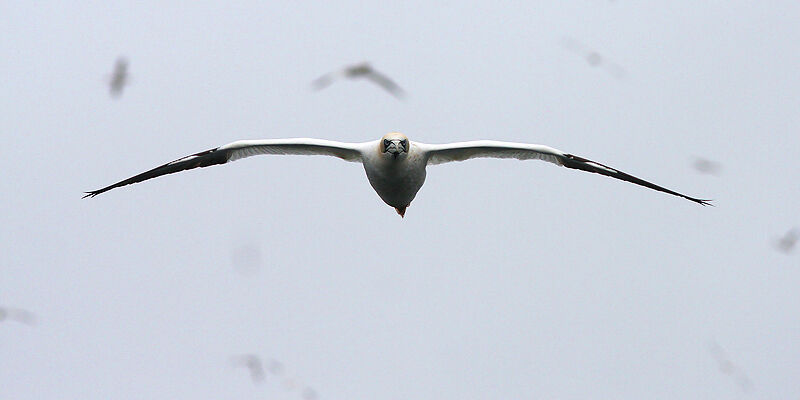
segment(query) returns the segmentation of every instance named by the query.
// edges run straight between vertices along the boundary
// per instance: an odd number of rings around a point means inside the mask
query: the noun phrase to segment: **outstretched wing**
[[[387,76],[375,70],[368,63],[363,63],[346,67],[342,70],[329,73],[322,76],[312,81],[312,88],[315,90],[321,90],[331,85],[333,81],[343,77],[354,78],[358,78],[363,77],[387,91],[394,96],[398,98],[403,98],[406,92]]]
[[[623,172],[611,167],[543,145],[492,141],[485,140],[436,145],[416,144],[427,154],[429,166],[454,161],[462,161],[473,158],[512,158],[521,160],[538,159],[566,167],[604,175],[684,198],[703,205],[710,205],[709,200],[695,198],[673,191]]]
[[[86,192],[85,198],[94,196],[115,188],[140,182],[160,176],[196,168],[222,164],[243,158],[258,155],[323,155],[337,157],[347,161],[356,162],[361,161],[361,154],[356,145],[351,143],[345,143],[318,139],[298,138],[290,139],[244,140],[234,142],[212,149],[181,158],[106,187],[97,190]]]
[[[405,95],[405,91],[401,88],[393,81],[385,75],[378,72],[373,69],[371,72],[365,75],[365,77],[374,83],[378,85],[387,91],[391,94],[398,98],[403,98]]]
[[[328,73],[312,81],[312,88],[315,90],[320,90],[325,88],[329,86],[333,81],[333,80],[341,75],[341,73]]]

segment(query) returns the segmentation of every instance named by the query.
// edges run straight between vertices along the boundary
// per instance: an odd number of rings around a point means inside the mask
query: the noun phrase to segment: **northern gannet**
[[[512,158],[520,160],[538,159],[566,167],[604,175],[674,195],[704,205],[710,205],[709,201],[684,195],[630,175],[608,166],[543,145],[484,140],[441,144],[428,144],[411,141],[402,133],[389,133],[379,140],[360,143],[347,143],[318,139],[302,138],[286,139],[242,140],[181,158],[101,189],[85,192],[84,198],[96,196],[114,188],[144,181],[159,176],[196,168],[228,163],[243,158],[258,155],[323,155],[337,157],[346,161],[362,163],[370,184],[385,203],[395,208],[401,218],[425,181],[427,166],[476,158]]]
[[[312,82],[312,86],[315,90],[319,90],[328,86],[336,79],[344,77],[352,79],[365,78],[378,85],[396,97],[400,98],[404,97],[405,93],[398,85],[385,75],[377,71],[368,63],[363,63],[347,66],[338,71],[336,71],[323,75]]]

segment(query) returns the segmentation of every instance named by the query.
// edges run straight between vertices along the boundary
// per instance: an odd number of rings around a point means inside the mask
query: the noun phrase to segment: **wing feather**
[[[97,190],[86,192],[84,197],[94,197],[111,189],[136,183],[161,176],[191,169],[223,164],[243,158],[258,155],[324,155],[337,157],[347,161],[356,162],[360,161],[361,154],[356,144],[316,139],[300,138],[292,139],[242,140],[184,157],[178,159],[116,183]]]
[[[432,145],[418,144],[426,153],[429,166],[448,162],[459,161],[475,158],[512,158],[522,160],[538,159],[566,167],[599,174],[629,182],[680,197],[704,205],[711,205],[709,200],[690,197],[628,174],[611,167],[546,146],[531,144],[491,141],[480,141],[462,142],[440,145]]]
[[[512,158],[522,160],[536,159],[562,165],[561,159],[563,152],[549,147],[541,145],[483,140],[477,141],[462,142],[440,145],[427,145],[428,165],[432,165],[475,158]]]
[[[372,72],[366,75],[366,78],[378,85],[391,94],[398,98],[403,98],[405,95],[405,91],[400,87],[392,80],[387,76],[373,70]]]

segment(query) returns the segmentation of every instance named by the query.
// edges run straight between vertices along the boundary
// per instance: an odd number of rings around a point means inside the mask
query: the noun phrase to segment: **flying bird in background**
[[[36,319],[34,314],[28,311],[20,309],[5,307],[0,307],[0,322],[7,320],[11,320],[25,324],[31,326],[35,325],[35,321]]]
[[[262,383],[265,379],[265,373],[262,361],[259,356],[252,354],[241,355],[232,357],[231,362],[236,367],[246,367],[249,371],[252,379],[254,383]]]
[[[561,41],[561,45],[568,50],[578,54],[584,58],[591,67],[603,67],[613,76],[618,79],[624,78],[627,74],[623,68],[617,64],[612,62],[595,50],[572,38],[568,37],[564,37]]]
[[[165,175],[195,168],[223,164],[243,158],[258,155],[323,155],[336,157],[346,161],[362,163],[370,184],[385,203],[395,208],[401,218],[425,181],[427,166],[476,158],[512,158],[520,160],[538,159],[566,167],[604,175],[684,198],[702,205],[710,205],[709,200],[691,197],[662,187],[599,163],[549,147],[541,145],[484,140],[443,144],[428,144],[411,141],[402,133],[389,133],[379,140],[360,143],[348,143],[306,138],[253,140],[242,140],[181,158],[106,187],[86,193],[84,197],[93,197],[112,189]]]
[[[716,341],[711,341],[709,344],[709,351],[714,359],[717,361],[719,368],[722,373],[731,377],[739,385],[743,392],[749,392],[753,387],[752,382],[742,369],[735,365],[730,359],[722,347]]]
[[[794,248],[797,242],[800,237],[800,231],[796,228],[792,228],[782,237],[776,241],[775,245],[777,249],[785,253],[790,253]]]
[[[261,358],[257,355],[253,354],[244,354],[242,355],[234,356],[231,360],[234,366],[239,367],[246,367],[250,371],[251,377],[254,383],[262,383],[265,379],[265,370],[273,375],[278,376],[283,374],[284,368],[282,363],[271,358],[265,368]],[[283,387],[288,391],[301,390],[301,397],[305,400],[316,400],[318,397],[316,390],[309,386],[305,385],[295,377],[290,377],[282,380]]]
[[[128,62],[124,57],[119,57],[116,61],[112,74],[109,80],[109,87],[111,96],[118,99],[122,94],[124,87],[129,83]]]
[[[313,388],[309,387],[305,387],[302,391],[301,397],[305,400],[316,400],[318,397],[317,393]]]
[[[389,78],[376,70],[368,63],[363,63],[347,66],[340,70],[329,73],[318,78],[312,82],[312,87],[316,90],[320,90],[329,86],[335,80],[342,78],[357,79],[364,78],[379,86],[397,98],[401,98],[405,97],[405,91]]]
[[[692,165],[695,170],[702,173],[718,176],[721,170],[721,166],[719,163],[703,158],[698,157],[694,161]]]

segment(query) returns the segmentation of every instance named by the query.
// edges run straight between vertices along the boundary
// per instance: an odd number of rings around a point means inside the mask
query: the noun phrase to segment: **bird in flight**
[[[121,57],[116,60],[116,62],[112,74],[109,80],[109,87],[111,96],[115,98],[120,97],[124,88],[129,81],[128,68],[128,62],[125,58]]]
[[[33,313],[25,310],[5,307],[0,307],[0,322],[7,320],[13,320],[31,326],[35,325],[35,321],[36,319]]]
[[[624,78],[627,74],[625,70],[619,65],[608,60],[597,51],[570,37],[563,37],[560,44],[566,49],[582,56],[591,67],[605,67],[615,78],[620,79]]]
[[[340,70],[323,75],[312,82],[312,87],[316,90],[320,90],[329,86],[335,80],[341,78],[347,78],[352,79],[365,78],[382,88],[397,98],[403,98],[405,95],[405,91],[389,78],[383,74],[374,69],[369,63],[365,62],[344,67]]]
[[[775,245],[777,249],[785,253],[790,253],[793,249],[800,238],[800,231],[796,228],[792,228],[782,237],[775,242]]]
[[[249,371],[252,379],[254,383],[259,383],[265,381],[265,373],[262,361],[261,361],[260,357],[254,354],[246,354],[232,357],[231,362],[236,367],[246,367]]]
[[[711,341],[708,346],[709,351],[712,357],[717,361],[720,372],[731,377],[739,385],[743,392],[749,392],[753,387],[753,383],[743,370],[732,362],[727,354],[721,346],[716,341]]]
[[[694,169],[701,173],[703,173],[718,176],[721,170],[721,165],[717,162],[703,158],[697,158],[694,160],[693,165]]]
[[[196,168],[228,163],[243,158],[258,155],[323,155],[336,157],[346,161],[362,163],[370,184],[385,203],[394,208],[401,218],[425,181],[427,166],[476,158],[512,158],[520,160],[542,160],[566,167],[604,175],[684,198],[701,205],[710,205],[709,200],[695,198],[673,191],[599,163],[543,145],[484,140],[439,144],[428,144],[411,141],[402,133],[389,133],[379,140],[360,143],[349,143],[307,138],[252,140],[241,140],[181,158],[106,187],[85,193],[85,197],[94,197],[109,190],[164,175]]]

